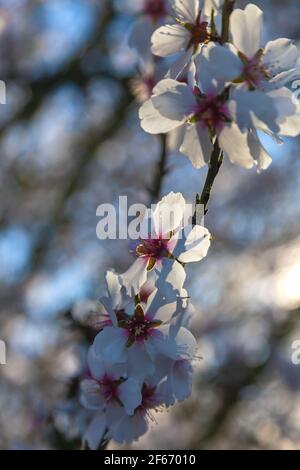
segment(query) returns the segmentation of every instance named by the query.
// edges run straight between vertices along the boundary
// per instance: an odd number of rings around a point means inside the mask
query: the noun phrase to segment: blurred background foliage
[[[159,138],[144,133],[139,127],[135,77],[140,73],[137,55],[127,47],[128,32],[134,20],[138,0],[0,0],[0,77],[7,85],[7,104],[0,107],[0,339],[7,341],[7,366],[0,366],[0,449],[79,448],[81,431],[89,419],[88,413],[80,408],[77,397],[78,378],[83,371],[87,345],[94,333],[80,324],[80,305],[74,318],[71,311],[78,301],[97,298],[102,292],[105,269],[113,267],[122,273],[131,261],[127,241],[99,241],[96,236],[96,208],[101,202],[117,204],[119,195],[127,195],[130,202],[149,202],[149,189],[153,188],[161,146]],[[295,449],[300,447],[300,368],[291,362],[293,340],[300,339],[300,183],[300,139],[288,140],[282,147],[268,140],[264,142],[274,156],[273,166],[263,174],[241,169],[226,162],[216,182],[206,223],[214,237],[209,257],[189,270],[188,286],[196,308],[192,329],[200,342],[192,399],[154,417],[158,424],[130,448],[166,449],[263,448]],[[300,40],[299,1],[265,0],[256,2],[265,12],[265,38],[288,37]],[[180,191],[191,201],[202,188],[206,170],[196,171],[181,154],[170,151],[161,192]],[[241,7],[248,2],[237,1]]]

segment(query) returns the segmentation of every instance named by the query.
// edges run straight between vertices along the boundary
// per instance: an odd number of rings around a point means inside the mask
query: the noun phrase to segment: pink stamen
[[[268,80],[268,75],[262,64],[261,55],[257,55],[252,58],[253,59],[248,59],[248,63],[244,66],[243,72],[243,76],[245,80],[250,87],[253,87],[258,88],[267,78]]]
[[[142,343],[150,337],[154,335],[155,329],[152,322],[145,316],[143,319],[134,317],[128,323],[126,328],[128,337],[128,339],[134,341],[138,343]]]
[[[143,414],[141,415],[147,415],[149,410],[153,409],[159,405],[156,395],[156,387],[145,384],[143,384],[142,389],[142,401],[140,405],[136,410],[136,412],[141,413]]]
[[[104,397],[107,402],[114,401],[118,401],[118,392],[119,382],[117,381],[112,377],[108,375],[103,376],[99,381],[99,385],[101,386],[101,391]]]
[[[140,244],[137,248],[136,252],[139,257],[148,258],[153,258],[159,260],[169,255],[168,244],[169,240],[166,240],[161,238],[157,239],[153,239],[152,238],[141,240]]]
[[[195,52],[200,44],[205,44],[209,42],[211,38],[211,35],[209,31],[209,23],[205,21],[201,21],[201,14],[200,12],[194,24],[190,23],[185,23],[184,26],[190,33],[190,40],[188,44],[188,48],[193,47]]]
[[[201,22],[203,23],[196,24],[192,26],[191,31],[191,38],[189,43],[190,47],[192,45],[197,46],[204,43],[208,42],[210,37],[208,30],[208,23],[206,22]]]
[[[224,126],[224,122],[228,121],[230,119],[228,109],[219,96],[211,96],[207,95],[203,96],[197,98],[197,103],[193,109],[193,118],[196,122],[200,122],[206,127],[213,130],[218,130]]]

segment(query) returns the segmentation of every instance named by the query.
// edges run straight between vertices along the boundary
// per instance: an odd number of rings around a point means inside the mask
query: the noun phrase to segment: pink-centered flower
[[[150,39],[155,28],[163,24],[170,13],[170,9],[168,0],[143,0],[138,6],[137,14],[139,13],[138,19],[134,22],[130,32],[128,40],[129,46],[136,50],[142,58],[149,58],[151,52],[150,49]]]
[[[248,4],[244,10],[238,9],[234,10],[230,19],[230,28],[232,41],[237,50],[237,54],[239,62],[239,73],[236,79],[236,84],[243,84],[249,89],[260,89],[265,91],[282,87],[287,83],[299,77],[300,70],[297,64],[299,57],[299,51],[297,46],[290,40],[286,38],[280,38],[269,42],[263,47],[261,42],[263,19],[263,13],[255,4]]]
[[[162,269],[169,272],[169,278],[166,273],[166,281],[171,283],[178,292],[182,289],[185,278],[185,272],[183,266],[186,263],[199,261],[206,256],[210,245],[210,235],[207,229],[199,225],[192,227],[190,220],[187,220],[188,210],[192,207],[187,204],[181,194],[171,192],[166,196],[153,208],[147,211],[141,224],[141,236],[134,253],[136,260],[125,273],[121,275],[122,283],[126,288],[128,294],[137,294],[147,280],[148,273],[154,271],[161,274]],[[192,210],[189,215],[192,216]]]
[[[256,5],[250,4],[244,10],[236,9],[231,16],[230,27],[232,41],[235,48],[235,64],[236,76],[233,82],[235,88],[231,95],[231,107],[234,118],[243,132],[247,129],[256,127],[274,137],[275,142],[279,140],[281,136],[297,136],[300,132],[300,104],[293,94],[285,85],[300,77],[300,69],[298,64],[299,54],[299,49],[292,41],[286,38],[281,38],[268,42],[265,46],[261,46],[262,25],[263,13]]]
[[[176,320],[176,328],[172,319],[181,319],[179,314],[184,314],[186,307],[181,299],[176,298],[171,302],[164,299],[163,294],[156,288],[148,298],[146,304],[137,303],[132,314],[126,312],[120,320],[116,320],[111,326],[107,326],[95,337],[93,348],[94,352],[104,361],[111,364],[125,364],[127,375],[140,381],[154,373],[154,360],[160,357],[169,357],[175,360],[189,358],[193,353],[196,343],[192,334]]]
[[[212,134],[216,131],[221,131],[225,123],[231,121],[230,113],[228,108],[226,104],[226,96],[220,94],[216,95],[212,94],[203,95],[198,88],[194,88],[194,95],[196,100],[196,104],[191,111],[191,115],[190,122],[200,123],[202,127],[210,130]]]
[[[129,443],[137,439],[147,432],[150,423],[155,421],[153,413],[159,410],[164,406],[163,397],[160,386],[154,385],[151,383],[143,383],[141,392],[142,396],[141,404],[136,409],[132,416],[127,415],[121,411],[118,416],[113,417],[113,423],[110,429],[111,436],[114,441],[120,443]]]
[[[94,450],[98,448],[106,432],[106,438],[112,439],[118,443],[130,443],[136,440],[148,431],[150,423],[154,421],[154,412],[161,409],[164,405],[161,385],[152,380],[146,380],[141,386],[141,399],[140,403],[136,408],[133,414],[129,416],[124,408],[119,406],[110,407],[109,410],[98,413],[91,421],[84,435],[84,439],[88,444],[89,448]]]
[[[163,80],[154,88],[152,97],[140,109],[141,125],[145,131],[154,134],[181,128],[183,137],[179,148],[180,152],[187,156],[196,168],[200,168],[206,164],[212,153],[216,138],[220,147],[232,162],[249,169],[256,164],[259,170],[266,169],[271,162],[271,158],[259,140],[257,129],[275,136],[282,135],[297,135],[299,131],[299,103],[295,102],[290,91],[285,87],[267,92],[259,90],[249,91],[239,87],[230,87],[234,82],[240,71],[240,60],[232,50],[232,46],[225,46],[211,43],[203,48],[195,59],[195,76],[196,88],[192,88],[175,80],[167,79]]]
[[[89,409],[100,410],[106,410],[113,406],[122,406],[127,414],[132,415],[141,402],[141,398],[140,387],[137,381],[131,378],[126,378],[126,369],[124,364],[109,364],[103,361],[100,357],[96,355],[94,349],[91,347],[88,354],[88,364],[90,377],[85,379],[81,382],[81,401],[84,406]]]
[[[98,329],[102,329],[108,326],[116,325],[120,321],[124,318],[126,309],[128,309],[130,302],[130,298],[126,294],[124,286],[122,285],[120,276],[113,271],[107,271],[105,276],[106,290],[106,295],[100,298],[99,303],[98,310],[100,311],[98,315],[98,319],[97,323]]]
[[[161,392],[164,402],[167,407],[174,405],[178,401],[182,401],[188,398],[192,392],[192,386],[193,368],[190,360],[183,359],[174,361],[170,359],[166,359],[165,361],[161,361],[157,366],[157,372],[162,377],[161,386]]]
[[[152,45],[151,49],[154,55],[165,57],[179,53],[176,63],[170,68],[170,77],[177,78],[190,63],[193,55],[197,53],[200,47],[204,44],[208,43],[211,39],[211,34],[209,26],[210,20],[210,16],[206,15],[203,1],[195,0],[189,0],[185,1],[179,0],[174,0],[173,4],[173,8],[175,20],[173,24],[168,24],[157,29],[153,34],[151,40]]]

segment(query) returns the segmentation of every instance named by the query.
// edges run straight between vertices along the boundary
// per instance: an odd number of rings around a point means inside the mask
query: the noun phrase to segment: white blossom
[[[140,387],[137,381],[130,377],[126,379],[126,369],[123,364],[112,365],[104,362],[100,357],[96,355],[94,349],[90,347],[88,357],[88,364],[90,377],[85,379],[81,382],[81,401],[86,408],[96,410],[108,410],[112,407],[118,406],[122,406],[128,415],[132,415],[137,406],[141,403],[141,396]]]
[[[166,302],[156,288],[145,304],[138,303],[135,307],[133,315],[123,311],[116,325],[105,327],[95,338],[93,347],[96,354],[106,362],[113,364],[119,364],[126,363],[128,377],[133,377],[141,381],[147,376],[151,376],[154,371],[154,362],[159,356],[168,357],[175,360],[186,359],[192,357],[196,344],[195,338],[186,328],[177,324],[176,329],[171,321],[173,317],[177,317],[185,310],[181,299],[176,298],[173,302]]]
[[[127,310],[131,300],[126,294],[126,292],[121,282],[121,276],[112,271],[108,271],[105,276],[107,294],[99,299],[99,303],[100,307],[101,315],[98,321],[99,328],[103,328],[107,326],[117,325],[118,320],[126,308]]]
[[[299,75],[299,50],[290,40],[283,38],[261,44],[263,12],[251,3],[244,10],[236,9],[230,16],[229,41],[224,45],[221,36],[221,12],[225,0],[172,0],[174,23],[164,24],[167,18],[171,18],[170,2],[163,0],[144,0],[138,8],[141,17],[134,23],[129,42],[140,54],[140,63],[144,67],[139,81],[132,85],[141,102],[153,93],[140,108],[141,127],[150,134],[175,133],[180,152],[187,156],[196,168],[206,166],[215,150],[220,150],[234,163],[246,168],[257,166],[258,170],[266,169],[272,161],[262,144],[259,136],[262,131],[281,143],[281,136],[297,136],[300,132],[300,105],[286,85]],[[208,229],[191,221],[193,214],[181,193],[171,192],[146,211],[140,226],[140,235],[134,251],[135,259],[127,271],[120,275],[112,271],[106,273],[106,295],[101,298],[97,324],[99,331],[88,353],[88,372],[81,382],[81,404],[96,413],[85,431],[84,439],[91,449],[98,449],[104,438],[112,439],[118,443],[131,443],[146,432],[156,410],[186,399],[192,394],[193,362],[198,342],[188,328],[193,310],[185,286],[187,264],[200,261],[207,255],[211,241]],[[153,54],[163,58],[174,55],[175,61],[166,75],[156,68],[156,61],[149,59],[150,36]],[[187,71],[187,83],[178,80],[182,73]]]
[[[135,49],[139,53],[141,57],[149,57],[150,51],[150,39],[153,32],[158,26],[165,22],[166,17],[170,14],[169,0],[144,0],[137,5],[137,12],[139,16],[134,23],[131,29],[128,40],[129,46]]]
[[[192,392],[192,388],[193,368],[190,360],[182,359],[184,360],[176,360],[166,359],[164,364],[162,360],[158,366],[162,371],[162,376],[166,378],[161,382],[161,392],[164,400],[164,404],[168,407],[174,405],[178,401],[182,401],[188,398]]]
[[[124,408],[120,406],[116,406],[106,411],[97,414],[92,420],[85,433],[84,439],[88,444],[90,448],[94,450],[98,448],[104,436],[111,438],[118,443],[130,443],[136,440],[147,432],[150,423],[154,421],[153,413],[164,405],[164,393],[160,384],[156,384],[153,380],[149,379],[141,385],[141,403],[135,410],[133,414],[129,416]]]
[[[263,20],[263,12],[256,5],[248,4],[244,10],[236,9],[232,14],[230,20],[230,26],[231,36],[233,44],[237,49],[240,62],[240,72],[236,79],[237,83],[241,83],[250,89],[260,89],[267,90],[281,87],[295,78],[299,76],[299,68],[297,64],[299,53],[298,47],[290,40],[286,38],[281,38],[270,41],[264,46],[261,45],[261,41]]]
[[[137,439],[148,431],[149,423],[154,422],[153,412],[159,410],[164,404],[164,396],[161,389],[161,385],[155,385],[150,379],[143,384],[141,391],[142,397],[140,406],[134,412],[133,416],[129,416],[123,411],[119,409],[115,415],[111,417],[113,423],[110,429],[110,433],[113,440],[119,443],[129,443]]]
[[[171,130],[184,126],[183,139],[179,150],[188,157],[196,168],[200,168],[206,164],[212,152],[216,137],[220,147],[232,162],[249,169],[255,164],[261,169],[266,169],[271,162],[271,158],[262,145],[257,134],[257,130],[261,130],[277,137],[281,135],[296,135],[299,131],[299,106],[292,94],[286,87],[265,92],[261,90],[249,90],[242,88],[235,88],[232,93],[228,86],[239,75],[240,61],[230,46],[223,46],[211,43],[203,48],[195,59],[196,70],[195,74],[196,86],[193,90],[189,85],[170,79],[163,80],[154,88],[152,98],[143,105],[140,110],[141,124],[144,130],[153,134],[167,130]]]
[[[158,273],[164,266],[170,273],[169,282],[180,291],[183,286],[185,275],[182,263],[194,262],[199,261],[206,256],[210,245],[210,235],[208,230],[204,227],[199,225],[192,227],[190,222],[185,226],[185,216],[187,209],[187,205],[181,193],[175,193],[171,192],[166,196],[152,209],[147,211],[141,224],[141,237],[135,250],[136,260],[131,266],[122,276],[122,282],[129,294],[132,292],[137,293],[141,287],[147,280],[147,274],[154,269]],[[190,227],[188,231],[186,227]]]
[[[174,0],[173,4],[174,16],[174,23],[159,27],[153,34],[151,40],[152,45],[151,49],[154,54],[161,57],[165,57],[179,53],[176,62],[171,68],[170,73],[170,78],[177,78],[186,66],[189,65],[193,55],[197,53],[200,47],[210,41],[211,35],[209,25],[210,17],[206,15],[203,7],[205,2],[197,0]]]

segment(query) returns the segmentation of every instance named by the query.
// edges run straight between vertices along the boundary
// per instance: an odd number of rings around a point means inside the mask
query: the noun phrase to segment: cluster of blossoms
[[[160,27],[152,34],[152,50],[154,54],[165,57],[177,53],[179,57],[164,78],[156,84],[149,100],[144,103],[140,110],[141,125],[144,130],[152,134],[165,133],[177,129],[180,135],[179,151],[188,157],[196,168],[202,168],[208,161],[217,138],[219,146],[232,162],[246,168],[250,168],[257,164],[258,170],[266,169],[271,162],[271,157],[261,143],[260,133],[264,133],[274,138],[276,142],[282,142],[281,136],[297,136],[300,132],[300,106],[295,96],[286,85],[299,76],[299,68],[297,64],[299,53],[298,49],[290,40],[283,38],[270,41],[265,45],[261,45],[262,20],[263,12],[256,6],[250,3],[244,10],[238,9],[234,10],[230,17],[228,41],[224,41],[218,27],[219,21],[215,21],[212,14],[210,21],[202,2],[197,0],[174,0],[174,9],[177,22]],[[178,79],[184,70],[188,70],[188,83],[183,83]]]
[[[234,9],[234,0],[144,0],[140,6],[140,14],[131,31],[129,42],[140,53],[141,77],[134,82],[135,91],[143,103],[140,110],[141,127],[152,135],[177,131],[178,150],[189,158],[197,169],[209,164],[215,145],[234,163],[246,168],[257,166],[258,170],[267,169],[272,159],[261,143],[260,136],[262,132],[282,143],[281,136],[295,136],[300,133],[300,106],[287,85],[299,75],[297,47],[288,39],[278,39],[261,45],[262,11],[251,3],[244,10]],[[90,448],[97,449],[106,437],[119,443],[132,442],[146,432],[154,411],[185,399],[190,395],[193,369],[191,361],[195,358],[197,342],[188,328],[192,309],[185,286],[187,263],[199,261],[205,257],[210,246],[210,235],[207,229],[186,218],[187,206],[182,194],[172,192],[145,213],[141,225],[140,236],[134,251],[135,261],[123,275],[110,271],[106,275],[107,295],[101,299],[99,331],[88,353],[88,371],[81,385],[81,402],[87,408],[96,412],[85,434],[85,438]],[[150,56],[150,48],[154,55],[163,58],[174,56],[174,62],[167,60],[167,69]]]
[[[191,361],[195,358],[197,342],[188,327],[192,309],[184,286],[185,278],[184,265],[189,262],[196,262],[205,257],[210,245],[210,235],[207,229],[199,225],[184,225],[186,206],[185,200],[181,194],[169,193],[153,208],[145,213],[141,226],[141,237],[138,241],[135,252],[136,260],[126,273],[119,275],[110,270],[106,275],[107,295],[100,299],[99,320],[98,325],[100,330],[88,352],[88,372],[81,384],[81,401],[86,408],[97,411],[85,434],[85,438],[90,448],[97,449],[104,438],[110,438],[120,443],[133,441],[146,432],[152,416],[151,412],[185,399],[190,395],[193,369]]]

